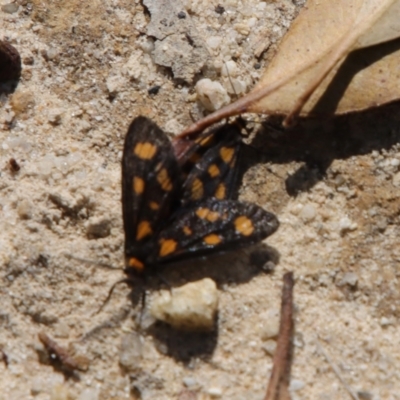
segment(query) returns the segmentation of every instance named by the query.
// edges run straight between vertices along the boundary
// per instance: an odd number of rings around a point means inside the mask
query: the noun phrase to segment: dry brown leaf
[[[329,84],[331,83],[347,55],[354,50],[400,37],[400,30],[393,22],[393,15],[400,17],[400,0],[338,0],[333,2],[329,0],[309,0],[283,40],[276,55],[260,81],[249,95],[250,100],[254,95],[262,99],[250,105],[248,110],[253,112],[287,114],[294,116],[300,113],[304,115],[310,114],[324,94]],[[362,109],[374,106],[378,103],[390,101],[399,97],[399,89],[392,91],[381,84],[383,79],[386,83],[388,77],[383,78],[384,64],[391,66],[391,62],[381,59],[377,68],[369,68],[355,75],[343,94],[337,107],[338,113]],[[350,96],[351,102],[346,99],[347,92]],[[324,108],[319,105],[319,112],[323,112]],[[399,73],[394,77],[400,79]],[[374,91],[370,85],[376,86]],[[400,55],[396,56],[400,62]]]
[[[260,81],[250,93],[231,104],[205,118],[189,128],[183,134],[201,130],[222,118],[247,112],[287,115],[287,122],[298,115],[336,114],[365,109],[396,100],[400,97],[400,40],[392,40],[400,37],[400,0],[309,0],[282,41],[276,55],[269,65]]]

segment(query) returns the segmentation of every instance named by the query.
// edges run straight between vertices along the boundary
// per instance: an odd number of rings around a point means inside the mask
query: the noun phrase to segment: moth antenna
[[[85,263],[92,265],[100,266],[106,268],[116,270],[120,270],[121,268],[113,266],[113,265],[106,263],[98,261],[91,260],[75,256],[74,256],[70,254],[64,254],[66,258],[71,259]]]
[[[109,292],[106,298],[100,307],[93,315],[96,315],[100,313],[109,301],[117,285],[124,283],[128,284],[132,282],[132,280],[128,278],[124,278],[114,283],[109,290]]]

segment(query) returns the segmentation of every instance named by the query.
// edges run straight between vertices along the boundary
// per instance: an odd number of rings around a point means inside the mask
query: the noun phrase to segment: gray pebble
[[[2,6],[1,9],[3,12],[11,14],[17,12],[19,7],[18,4],[14,3],[9,3]]]
[[[87,222],[87,236],[93,238],[103,238],[109,236],[111,229],[111,222],[109,219],[105,218],[97,219],[99,218],[94,218]]]
[[[119,362],[122,367],[128,371],[135,371],[141,363],[143,349],[141,337],[136,333],[129,333],[122,337],[120,353]]]

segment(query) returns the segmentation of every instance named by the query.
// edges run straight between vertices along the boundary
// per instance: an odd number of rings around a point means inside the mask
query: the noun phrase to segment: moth
[[[125,138],[122,162],[122,206],[125,237],[125,273],[130,277],[146,274],[152,270],[177,261],[232,250],[257,243],[275,232],[280,224],[275,215],[252,203],[241,202],[230,198],[231,189],[235,176],[235,167],[238,154],[238,138],[235,131],[231,134],[223,135],[210,145],[210,136],[200,137],[193,146],[193,151],[186,151],[187,158],[178,160],[170,141],[164,132],[153,122],[145,117],[141,116],[134,119],[129,128]]]

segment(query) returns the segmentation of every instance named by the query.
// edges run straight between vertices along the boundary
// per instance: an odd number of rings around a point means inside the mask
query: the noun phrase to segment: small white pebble
[[[199,99],[201,103],[206,109],[210,111],[214,111],[229,103],[230,102],[230,98],[227,92],[223,86],[218,82],[212,81],[207,78],[198,81],[196,85],[196,91]]]
[[[244,36],[246,36],[250,33],[250,29],[248,25],[245,23],[239,23],[234,25],[234,29],[239,33]]]
[[[263,322],[260,329],[261,337],[262,340],[268,340],[277,337],[279,332],[279,317],[277,316],[271,316],[268,320]]]
[[[247,21],[247,25],[251,28],[255,26],[257,22],[257,18],[253,17],[251,18]]]
[[[295,379],[292,379],[290,382],[289,390],[292,391],[297,391],[302,389],[305,385],[305,383],[303,381]]]
[[[62,118],[63,110],[60,108],[53,108],[49,110],[48,110],[47,114],[48,118],[48,121],[53,125],[60,125]]]
[[[218,36],[210,36],[206,41],[207,44],[209,48],[213,50],[218,49],[222,41],[222,38]]]
[[[99,398],[99,393],[97,389],[91,388],[87,388],[89,389],[84,389],[80,394],[78,398],[78,400],[98,400]]]
[[[207,277],[199,281],[189,283],[178,288],[175,288],[171,291],[162,291],[154,296],[151,305],[150,312],[154,318],[168,323],[178,329],[197,331],[214,329],[214,318],[216,314],[218,306],[218,293],[215,282]]]
[[[142,360],[143,346],[141,338],[139,334],[135,333],[128,333],[122,337],[120,349],[119,362],[122,367],[127,371],[136,371]]]
[[[138,43],[139,46],[145,53],[150,54],[154,49],[154,42],[151,38],[147,37],[143,37]]]
[[[223,76],[229,76],[232,78],[237,76],[238,74],[238,68],[236,62],[232,60],[228,60],[230,61],[225,62],[222,67],[221,74]]]
[[[269,339],[264,343],[262,347],[266,352],[268,355],[273,356],[275,353],[277,347],[277,343],[275,340]]]
[[[109,76],[106,81],[106,85],[107,89],[110,94],[115,96],[117,93],[125,88],[125,79],[120,75],[116,75],[114,76]]]
[[[126,63],[123,67],[123,69],[130,79],[137,80],[139,80],[141,76],[143,67],[140,62],[141,56],[141,52],[136,52],[131,55]]]
[[[397,173],[393,176],[392,181],[393,185],[397,187],[400,187],[400,172]]]
[[[32,395],[35,396],[39,395],[42,391],[44,386],[44,382],[39,378],[34,378],[31,382],[31,388],[30,390]]]
[[[63,384],[56,384],[52,389],[50,397],[50,400],[66,400],[70,398],[71,394],[69,391],[68,387]],[[84,400],[90,400],[88,399],[84,398],[86,399]]]
[[[228,86],[229,90],[228,90],[230,94],[240,95],[241,94],[245,93],[247,90],[247,84],[242,80],[238,79],[234,78],[236,79],[230,79],[229,82]]]
[[[299,204],[295,204],[290,207],[290,211],[292,215],[299,215],[303,208],[303,205]]]
[[[307,223],[310,222],[315,219],[316,215],[316,211],[314,206],[310,204],[306,204],[301,211],[299,216],[303,221],[303,222]]]
[[[347,232],[356,230],[358,226],[356,222],[351,221],[348,217],[344,217],[340,219],[339,224],[339,228],[340,232],[342,235]]]
[[[188,376],[183,378],[183,383],[186,387],[191,388],[197,385],[197,380],[195,378]]]
[[[22,219],[30,219],[31,217],[33,207],[31,202],[27,199],[24,199],[20,201],[17,206],[17,210],[18,216]]]
[[[222,396],[223,392],[221,388],[217,387],[210,387],[207,392],[211,397],[218,398]]]
[[[354,287],[357,285],[358,280],[358,276],[353,272],[349,272],[345,273],[341,281],[343,285],[348,285]]]

